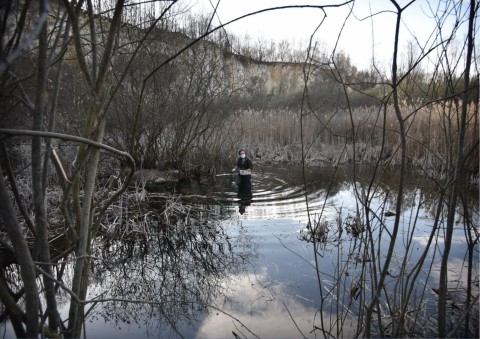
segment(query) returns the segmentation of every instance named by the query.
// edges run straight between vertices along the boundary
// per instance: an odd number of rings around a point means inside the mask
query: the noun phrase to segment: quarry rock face
[[[301,93],[305,85],[304,67],[309,66],[299,63],[269,62],[264,62],[250,59],[240,55],[230,54],[225,57],[225,75],[233,87],[243,89],[244,95],[255,94],[261,94],[267,96],[288,96]],[[310,74],[308,82],[321,82],[324,78],[322,71],[318,69]]]

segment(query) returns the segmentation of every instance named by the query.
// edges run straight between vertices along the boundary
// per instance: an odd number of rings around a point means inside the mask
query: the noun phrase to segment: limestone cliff
[[[159,30],[155,33],[155,37],[150,42],[156,51],[161,51],[163,57],[166,58],[180,51],[187,46],[191,46],[172,61],[175,65],[176,71],[176,82],[181,83],[188,77],[201,77],[210,82],[210,75],[214,74],[215,79],[230,87],[232,94],[243,96],[288,97],[302,92],[305,84],[305,71],[308,75],[308,85],[324,81],[326,77],[325,71],[319,67],[302,63],[272,62],[258,61],[245,56],[233,53],[214,43],[207,40],[199,40],[192,45],[194,40],[181,33],[163,31]],[[192,68],[196,68],[193,72]]]
[[[296,63],[268,62],[263,62],[250,59],[240,55],[229,54],[225,56],[225,61],[227,76],[233,86],[237,88],[242,88],[245,94],[258,94],[271,97],[284,96],[289,96],[301,93],[305,85],[304,64]],[[309,83],[323,81],[325,75],[319,68],[309,74]]]

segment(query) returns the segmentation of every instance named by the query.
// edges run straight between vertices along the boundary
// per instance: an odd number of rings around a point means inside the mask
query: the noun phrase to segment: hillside
[[[209,70],[214,71],[216,80],[220,80],[231,89],[231,95],[245,99],[265,98],[271,101],[276,101],[297,95],[303,91],[305,83],[305,63],[259,61],[248,57],[228,51],[224,48],[208,40],[200,40],[175,60],[178,69],[184,69],[193,63],[198,66],[208,63]],[[163,30],[157,30],[152,36],[150,43],[156,46],[157,51],[161,51],[165,58],[190,45],[195,41],[184,34],[176,32],[170,32]],[[318,67],[309,66],[308,83],[312,85],[323,82],[327,76],[325,71]],[[182,77],[182,72],[177,72],[176,77]],[[178,62],[183,62],[184,66],[179,66]]]

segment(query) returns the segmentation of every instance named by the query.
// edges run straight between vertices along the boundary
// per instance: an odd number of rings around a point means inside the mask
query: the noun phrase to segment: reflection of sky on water
[[[212,196],[224,205],[216,211],[226,216],[221,222],[225,234],[216,235],[216,241],[229,238],[232,252],[225,251],[225,258],[237,257],[246,267],[237,270],[220,268],[221,275],[207,277],[209,283],[222,285],[219,293],[212,293],[210,301],[216,308],[207,313],[200,307],[193,321],[179,320],[176,324],[178,330],[185,338],[218,338],[233,337],[232,331],[240,336],[253,337],[243,325],[261,338],[323,337],[319,330],[312,332],[314,326],[320,326],[319,319],[320,295],[312,244],[299,239],[308,222],[307,208],[301,177],[298,172],[278,168],[278,172],[254,173],[252,180],[253,197],[243,214],[239,213],[239,203],[230,175],[219,175],[214,184],[202,188],[201,195]],[[319,219],[320,212],[332,228],[328,242],[318,257],[323,293],[334,287],[336,270],[342,268],[341,287],[347,292],[362,272],[361,263],[355,263],[354,256],[361,257],[359,241],[344,231],[340,242],[334,223],[340,212],[344,221],[356,213],[357,203],[352,184],[342,178],[329,187],[329,179],[316,179],[312,177],[309,182],[308,202],[312,220]],[[423,205],[417,210],[424,193],[415,188],[407,191],[394,255],[391,266],[391,276],[387,277],[386,289],[394,288],[402,265],[409,271],[413,268],[427,243],[433,227],[431,206]],[[145,305],[137,305],[121,311],[121,317],[105,320],[95,312],[87,321],[87,338],[177,337],[159,313]],[[384,211],[395,211],[394,198],[391,186],[381,184],[373,194],[370,206],[376,217],[372,217],[372,230],[375,237],[382,231],[381,239],[374,244],[384,249],[390,244],[389,234],[393,227],[394,217],[384,217]],[[443,232],[437,232],[418,282],[427,285],[426,292],[430,302],[426,302],[425,312],[436,312],[435,295],[431,290],[438,287],[438,272],[443,246]],[[448,274],[452,286],[466,288],[467,268],[464,261],[466,248],[463,224],[459,223],[455,229]],[[92,276],[92,284],[88,292],[92,298],[109,290],[120,277],[106,271]],[[160,294],[169,289],[168,280],[156,279],[158,266],[143,258],[149,270],[147,277],[152,277],[151,296],[141,296],[146,301],[161,300]],[[178,271],[187,277],[183,282],[194,289],[195,279],[186,261],[185,269]],[[352,317],[359,301],[348,296],[338,301],[340,306],[353,302]],[[355,326],[345,322],[343,337],[353,337]],[[133,259],[131,279],[137,281],[135,266],[141,267],[142,259]],[[412,238],[412,250],[405,256],[405,245]],[[475,275],[478,279],[478,249],[475,253]],[[330,329],[332,320],[324,311],[324,318]],[[336,303],[333,299],[328,301],[326,312]],[[136,299],[138,295],[129,296],[126,291],[125,299]],[[366,293],[368,297],[370,283],[367,276]],[[191,260],[193,266],[203,265]],[[159,254],[150,254],[151,258],[155,259]],[[212,247],[218,251],[219,242]],[[358,183],[359,194],[363,187]],[[182,252],[185,259],[188,252]]]
[[[228,283],[230,287],[230,292],[228,296],[234,302],[227,304],[222,304],[220,299],[218,306],[223,312],[213,311],[210,316],[203,321],[198,330],[195,338],[227,338],[232,337],[232,331],[241,336],[253,337],[252,333],[261,338],[292,338],[303,337],[312,338],[316,336],[312,332],[318,307],[314,301],[304,299],[292,292],[288,285],[282,282],[269,280],[268,268],[258,268],[257,274],[247,274],[237,277],[233,277]],[[345,332],[346,337],[351,337],[351,333]]]
[[[237,197],[230,175],[218,176],[216,184],[202,194],[212,195],[230,209],[232,218],[223,221],[223,227],[231,238],[234,253],[240,256],[255,252],[254,259],[244,273],[229,274],[221,282],[226,288],[225,293],[213,298],[212,303],[217,309],[211,309],[209,314],[198,314],[199,323],[178,324],[178,329],[185,337],[212,338],[233,337],[232,331],[240,336],[253,337],[249,330],[263,338],[282,338],[322,336],[319,330],[312,332],[314,325],[320,326],[319,319],[320,295],[313,254],[313,244],[299,240],[300,231],[306,227],[308,221],[307,208],[302,183],[297,174],[284,171],[286,177],[279,177],[274,173],[255,173],[252,178],[252,188],[253,198],[243,214],[239,214]],[[415,221],[422,191],[414,189],[409,191],[400,221],[399,236],[391,266],[392,277],[387,277],[386,288],[394,288],[397,281],[394,277],[399,273],[404,260],[407,270],[414,267],[430,235],[433,223],[430,211],[422,206]],[[352,184],[341,180],[331,189],[327,200],[328,180],[321,182],[313,180],[307,195],[311,217],[318,218],[320,213],[331,223],[341,211],[344,220],[349,215],[355,216],[357,205]],[[348,292],[353,282],[361,276],[361,264],[346,264],[358,251],[358,243],[344,232],[342,241],[338,242],[332,237],[319,258],[320,276],[324,293],[335,285],[334,275],[339,256],[349,277],[342,275],[342,288]],[[385,199],[384,193],[390,190],[380,186],[374,194],[370,204],[373,213],[382,218],[383,226],[376,222],[373,226],[374,235],[383,230],[384,234],[376,245],[386,248],[390,244],[388,233],[393,227],[394,217],[384,217],[382,212],[395,210],[393,193]],[[465,240],[462,228],[455,231],[450,263],[449,280],[457,286],[466,287],[466,270],[464,266]],[[430,288],[438,287],[439,247],[433,245],[419,280],[419,284],[427,283],[427,295],[430,300],[422,309],[426,312],[435,312],[435,295]],[[347,322],[343,327],[344,331],[341,336],[352,337],[356,326]],[[404,247],[410,237],[413,241],[411,253],[406,258]],[[340,303],[345,305],[351,302],[355,305],[359,302],[347,296]],[[330,329],[334,320],[324,313],[324,319]],[[430,264],[433,268],[428,279],[425,274]],[[443,242],[441,233],[436,239],[441,248]],[[135,330],[132,325],[124,325],[126,329]],[[159,336],[167,336],[164,328]],[[478,264],[475,268],[478,277]],[[366,285],[368,295],[369,281]],[[362,186],[358,184],[360,194]]]
[[[241,325],[243,324],[256,335],[262,338],[278,338],[315,337],[313,330],[314,325],[319,326],[318,318],[319,300],[318,283],[313,264],[311,245],[298,239],[299,231],[304,225],[298,221],[289,219],[277,219],[263,220],[253,219],[249,217],[242,220],[242,228],[248,233],[258,249],[258,258],[250,268],[250,272],[242,275],[233,275],[224,282],[229,286],[227,296],[216,302],[217,307],[221,308],[225,313],[215,311],[201,323],[196,337],[203,338],[220,338],[231,337],[233,331],[240,335],[245,334],[248,338],[253,336]],[[343,334],[347,337],[351,337],[353,333],[348,333],[346,327]],[[221,303],[226,299],[231,299],[229,303]]]
[[[280,185],[270,185],[268,181],[275,181],[273,174],[259,174],[253,180],[253,202],[239,218],[259,245],[259,258],[253,270],[262,270],[262,279],[277,283],[281,288],[275,290],[284,298],[289,298],[302,305],[297,308],[301,314],[311,312],[310,308],[318,310],[319,300],[318,284],[313,265],[313,250],[311,245],[298,240],[299,232],[306,226],[308,219],[304,191],[299,186],[295,187],[291,181],[278,181]],[[398,288],[396,276],[401,272],[402,266],[409,272],[415,267],[432,231],[432,207],[424,203],[426,193],[419,188],[407,188],[400,218],[400,227],[390,271],[392,275],[386,278],[386,289]],[[316,186],[315,181],[309,187],[308,200],[310,213],[313,218],[318,218],[320,214],[332,224],[341,212],[344,222],[348,215],[354,216],[358,207],[353,184],[340,180],[326,199],[327,187],[324,182]],[[375,246],[380,246],[385,250],[390,244],[389,232],[393,230],[395,216],[384,216],[385,211],[395,211],[395,202],[394,187],[381,184],[369,195],[370,203],[372,228],[375,238],[382,231],[381,241],[376,241]],[[436,310],[435,295],[431,290],[438,287],[438,274],[443,242],[443,233],[437,231],[422,271],[418,279],[418,287],[427,284],[427,299],[422,300],[430,306],[421,308],[427,312]],[[466,287],[467,270],[464,260],[466,248],[463,224],[459,223],[455,230],[450,256],[449,271],[450,287]],[[334,266],[337,259],[336,244],[328,243],[320,261],[320,268],[323,287],[333,284],[328,278],[334,273]],[[277,326],[262,310],[259,322],[247,316],[253,306],[247,302],[239,301],[239,305],[248,305],[242,312],[237,310],[247,326],[251,324],[260,327],[260,334],[269,336],[268,329]],[[231,322],[223,316],[206,319],[209,324],[203,324],[201,329],[228,326],[232,329]],[[361,274],[361,265],[352,265],[346,268],[351,278],[344,281],[346,289]],[[343,244],[340,256],[345,261],[354,241],[344,233]],[[278,326],[288,325],[287,336],[302,336],[289,317]],[[273,318],[285,319],[285,314],[276,314],[284,311],[281,304],[271,308],[271,314]],[[306,322],[300,326],[303,333],[310,333],[313,324]],[[478,278],[478,250],[474,259],[474,276]],[[365,194],[365,184],[357,183],[358,194]],[[406,256],[405,249],[411,238],[411,249]],[[434,268],[428,277],[429,266]],[[245,292],[247,300],[251,297]]]

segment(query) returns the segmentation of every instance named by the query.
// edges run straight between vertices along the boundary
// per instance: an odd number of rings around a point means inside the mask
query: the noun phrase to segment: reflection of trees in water
[[[365,335],[366,303],[370,300],[374,301],[375,322],[370,324],[372,333],[379,336],[418,337],[435,336],[437,329],[436,316],[436,305],[439,282],[439,267],[444,245],[444,233],[448,206],[444,194],[434,182],[424,179],[414,185],[406,184],[403,188],[401,211],[396,211],[395,201],[399,198],[395,185],[384,181],[374,184],[357,181],[355,185],[346,183],[345,191],[352,192],[351,196],[343,193],[342,198],[352,197],[347,205],[345,200],[338,201],[337,214],[335,218],[324,211],[315,215],[311,223],[311,233],[300,239],[314,242],[321,304],[320,309],[338,314],[338,322],[328,322],[321,317],[317,330],[323,334],[334,333],[338,337],[343,336],[343,323],[353,316],[357,318],[357,336]],[[450,260],[449,279],[447,305],[449,309],[447,328],[453,336],[478,333],[478,276],[478,265],[469,257],[474,254],[466,245],[478,246],[478,198],[472,200],[465,195],[462,203],[457,205],[458,227],[456,253]],[[386,252],[392,243],[392,259],[387,269],[382,269]],[[395,217],[399,222],[399,233],[395,238],[392,231]],[[463,325],[465,317],[471,317],[471,324]],[[375,292],[379,285],[382,291],[376,299]],[[336,193],[329,192],[334,199]],[[385,279],[380,283],[382,274]],[[475,256],[478,262],[478,252]]]
[[[241,272],[255,254],[256,248],[251,246],[251,239],[244,232],[238,232],[236,236],[227,235],[223,228],[226,224],[220,224],[222,218],[217,206],[208,207],[199,205],[189,205],[188,214],[180,213],[169,213],[169,222],[176,218],[176,222],[166,225],[159,219],[165,216],[158,211],[150,211],[148,223],[155,232],[144,234],[143,240],[133,239],[125,241],[116,240],[97,246],[94,256],[102,259],[92,263],[92,277],[99,286],[95,289],[103,292],[102,299],[114,299],[103,304],[97,312],[108,320],[144,323],[149,327],[170,325],[174,329],[183,323],[189,323],[205,312],[213,299],[225,294],[227,287],[224,282],[227,275]],[[238,223],[234,226],[242,228]]]
[[[369,199],[374,199],[381,202],[381,206],[386,209],[393,210],[395,209],[399,191],[397,171],[389,169],[382,170],[381,176],[374,178],[370,178],[374,169],[371,165],[364,165],[358,169],[354,179],[353,178],[353,166],[347,166],[335,168],[307,169],[308,192],[322,192],[327,191],[329,196],[332,197],[343,191],[347,191],[351,192],[357,189],[359,195],[358,199],[364,199],[368,189]],[[431,217],[434,217],[438,202],[439,192],[442,188],[440,183],[434,178],[428,178],[424,174],[413,171],[409,171],[406,175],[406,183],[404,184],[402,196],[402,209],[404,212],[409,210],[421,201],[424,209],[429,212]],[[465,193],[465,198],[471,201],[472,208],[478,207],[478,194],[472,194],[471,187],[464,187],[471,194]],[[304,184],[300,181],[302,177],[300,172],[296,172],[296,176],[292,178],[292,182],[299,186]]]
[[[343,170],[342,175],[337,175],[339,180],[332,183],[324,182],[323,187],[330,187],[328,195],[333,196],[342,190],[354,191],[355,187],[359,194],[359,199],[365,199],[368,190],[370,201],[380,201],[378,212],[394,211],[396,207],[396,203],[399,189],[395,171],[387,170],[383,171],[380,178],[373,179],[368,176],[372,171],[371,167],[364,166],[357,176],[357,180],[355,185],[352,183],[352,179],[347,177],[348,171]],[[417,207],[421,202],[421,208],[428,213],[428,217],[435,218],[442,189],[443,182],[438,181],[437,178],[428,177],[421,173],[411,171],[406,174],[407,179],[403,187],[402,198],[402,212],[407,212]],[[459,206],[458,213],[462,215],[468,213],[472,216],[478,215],[477,209],[479,200],[478,192],[468,185],[462,188],[462,204],[467,204],[469,212],[462,210],[464,206]],[[446,201],[444,206],[446,209]]]

